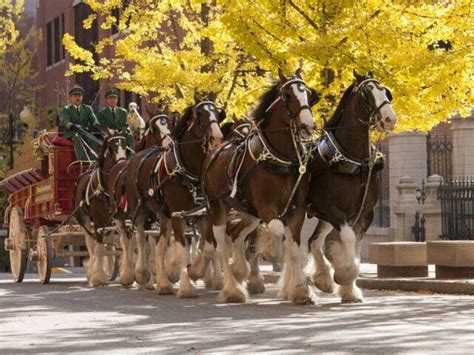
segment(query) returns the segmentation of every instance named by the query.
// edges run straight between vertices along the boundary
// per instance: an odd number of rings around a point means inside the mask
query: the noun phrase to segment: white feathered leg
[[[237,282],[241,283],[247,279],[249,275],[250,271],[250,266],[246,258],[245,254],[247,247],[246,237],[259,225],[260,219],[248,215],[244,217],[241,223],[246,223],[246,225],[239,233],[233,244],[233,262],[231,266],[232,271]]]
[[[120,271],[120,283],[124,286],[131,286],[134,281],[134,277],[132,259],[132,252],[131,241],[125,228],[121,220],[117,219],[114,221],[120,236],[120,242],[122,250],[122,253],[120,258],[121,262]]]
[[[224,286],[220,294],[220,298],[222,302],[231,303],[245,302],[247,297],[247,291],[238,283],[233,274],[229,264],[230,254],[230,249],[226,240],[226,223],[217,226],[213,226],[213,230],[217,243],[217,253],[221,261],[224,275]]]
[[[138,223],[136,226],[136,232],[137,252],[138,252],[136,265],[135,268],[135,279],[141,288],[147,288],[150,282],[151,278],[151,273],[149,268],[148,261],[147,253],[149,253],[149,247],[145,232],[144,225],[143,223]]]
[[[91,272],[89,282],[90,286],[101,286],[108,285],[108,279],[104,269],[105,247],[103,243],[96,242],[95,247],[94,260],[91,266]]]
[[[340,231],[341,243],[335,242],[331,245],[331,249],[332,262],[335,270],[334,277],[335,282],[341,286],[338,291],[338,292],[341,297],[343,302],[361,302],[362,300],[360,291],[355,284],[359,272],[360,254],[360,245],[356,241],[356,236],[352,228],[347,225],[342,226]]]
[[[279,293],[279,296],[291,301],[295,304],[301,305],[314,304],[314,296],[312,291],[306,283],[305,275],[303,270],[305,266],[303,263],[303,251],[302,249],[293,238],[292,234],[289,228],[285,228],[285,244],[284,253],[285,257],[281,283],[282,286]]]
[[[333,293],[335,289],[335,284],[333,280],[332,269],[330,262],[327,259],[324,253],[325,242],[327,235],[331,232],[333,228],[331,224],[323,220],[319,220],[318,225],[315,231],[314,239],[311,244],[311,252],[313,257],[315,270],[312,276],[312,279],[316,287],[322,291],[328,293]]]

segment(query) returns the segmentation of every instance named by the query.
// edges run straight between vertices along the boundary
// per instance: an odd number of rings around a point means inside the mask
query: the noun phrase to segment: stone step
[[[474,278],[474,241],[459,240],[461,241],[431,241],[427,242],[427,260],[429,264],[434,264],[436,267],[436,278],[441,279],[455,279]]]
[[[377,274],[379,278],[394,277],[428,277],[428,268],[426,248],[426,243],[410,242],[389,242],[387,243],[373,243],[369,245],[369,262],[377,265]]]

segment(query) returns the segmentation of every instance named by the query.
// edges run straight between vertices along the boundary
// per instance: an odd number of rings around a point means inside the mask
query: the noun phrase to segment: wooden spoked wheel
[[[11,271],[14,282],[22,282],[26,271],[28,251],[27,244],[27,230],[25,225],[23,212],[21,208],[17,207],[13,207],[10,213],[9,224],[9,239],[10,244],[9,251]]]
[[[52,266],[54,257],[54,253],[52,243],[50,238],[45,238],[49,231],[48,226],[41,226],[38,231],[37,242],[37,248],[38,256],[37,267],[40,281],[44,284],[49,283],[51,275]]]
[[[113,281],[117,278],[119,271],[119,257],[116,255],[106,255],[104,258],[104,270],[106,274],[109,281]],[[114,253],[116,249],[114,246],[110,245],[106,245],[106,253]]]

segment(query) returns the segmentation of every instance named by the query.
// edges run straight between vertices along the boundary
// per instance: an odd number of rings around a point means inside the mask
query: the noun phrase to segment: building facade
[[[76,83],[85,89],[84,103],[91,105],[96,109],[104,105],[103,93],[114,84],[103,80],[96,81],[91,78],[89,73],[83,73],[66,76],[69,65],[73,60],[66,51],[62,43],[63,35],[68,33],[73,36],[80,47],[91,50],[94,44],[105,37],[118,35],[116,28],[105,30],[100,28],[100,18],[93,22],[92,26],[87,30],[83,28],[83,22],[91,13],[90,7],[81,0],[38,0],[37,7],[37,26],[42,35],[42,41],[39,46],[37,58],[38,79],[42,87],[37,94],[37,99],[40,116],[55,120],[60,107],[68,101],[68,92]],[[120,102],[122,106],[127,106],[130,101],[141,101],[137,95],[127,92],[121,92]],[[111,57],[114,49],[110,46],[103,51],[103,57]]]

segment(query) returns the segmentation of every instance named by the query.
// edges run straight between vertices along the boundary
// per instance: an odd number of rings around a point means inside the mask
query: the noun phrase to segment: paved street
[[[23,285],[10,283],[8,274],[0,274],[0,353],[27,352],[94,352],[113,351],[117,353],[128,352],[193,352],[208,351],[221,352],[280,351],[285,352],[316,351],[397,352],[413,351],[456,352],[472,353],[474,346],[474,297],[371,291],[365,291],[366,303],[354,305],[340,305],[336,296],[318,293],[319,301],[316,306],[297,307],[276,298],[276,289],[270,289],[262,296],[252,298],[247,304],[225,305],[217,302],[217,293],[200,288],[200,299],[179,300],[172,296],[158,296],[155,292],[123,289],[117,284],[108,287],[95,289],[87,287],[84,276],[79,274],[55,275],[51,285],[40,285],[31,274]]]

